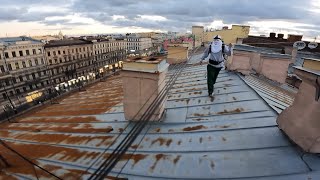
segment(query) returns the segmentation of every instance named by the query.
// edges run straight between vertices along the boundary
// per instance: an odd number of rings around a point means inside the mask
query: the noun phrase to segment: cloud
[[[288,0],[284,1],[276,0],[229,0],[225,1],[215,0],[120,0],[56,0],[52,1],[42,0],[0,0],[2,6],[0,8],[0,21],[37,22],[48,26],[61,25],[67,27],[91,25],[103,25],[113,27],[135,27],[159,30],[185,31],[190,30],[192,25],[204,25],[216,28],[218,26],[212,22],[223,21],[218,25],[225,24],[249,24],[253,26],[253,31],[262,32],[272,29],[276,29],[282,31],[287,30],[314,34],[319,33],[320,15],[320,6],[319,0],[304,1],[298,0]],[[287,27],[280,27],[276,24],[254,23],[256,22],[288,22]],[[73,17],[69,18],[64,18],[76,15],[77,18],[82,17],[82,21],[73,21]],[[51,17],[60,17],[60,19],[48,20]],[[296,23],[300,23],[300,25],[291,26]]]

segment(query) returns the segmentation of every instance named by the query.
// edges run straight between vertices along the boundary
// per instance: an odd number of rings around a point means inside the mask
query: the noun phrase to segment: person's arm
[[[232,52],[232,44],[231,43],[227,46],[225,46],[224,53],[229,56],[231,56]]]
[[[204,59],[205,61],[205,58],[207,58],[209,54],[209,49],[210,45],[207,49],[206,47],[206,50],[205,50],[200,62],[201,64]]]

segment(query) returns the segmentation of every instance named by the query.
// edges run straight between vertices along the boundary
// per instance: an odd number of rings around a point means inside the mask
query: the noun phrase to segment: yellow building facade
[[[195,37],[195,41],[196,41],[195,45],[196,47],[201,45],[202,44],[198,44],[203,42],[206,43],[211,42],[214,37],[214,36],[218,35],[222,36],[223,40],[225,43],[226,44],[232,43],[236,43],[238,38],[247,38],[249,34],[250,30],[250,26],[240,25],[232,25],[232,28],[230,29],[224,29],[213,31],[204,32],[203,26],[192,26],[192,32]],[[203,34],[202,36],[201,36],[201,31],[204,33]],[[201,42],[201,37],[202,37],[203,40]],[[201,29],[201,27],[202,27],[202,30]],[[198,40],[197,38],[198,36]]]
[[[304,59],[303,67],[309,69],[317,71],[320,71],[320,59]]]

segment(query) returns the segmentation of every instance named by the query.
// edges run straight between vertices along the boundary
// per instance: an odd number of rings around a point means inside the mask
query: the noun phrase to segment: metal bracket
[[[319,80],[320,82],[319,78],[319,76],[316,80],[316,93],[315,100],[318,101],[319,101],[320,95],[320,84]]]

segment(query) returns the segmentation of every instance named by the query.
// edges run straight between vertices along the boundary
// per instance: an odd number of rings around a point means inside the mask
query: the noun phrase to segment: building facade
[[[250,26],[240,25],[232,25],[232,28],[230,29],[227,27],[225,27],[220,30],[210,30],[204,31],[204,27],[202,26],[192,26],[192,35],[194,36],[195,42],[195,47],[201,46],[203,43],[207,43],[212,41],[215,36],[218,35],[222,36],[224,43],[228,44],[231,43],[235,43],[238,41],[236,40],[247,38],[249,34],[250,28]]]
[[[15,37],[11,38],[0,38],[0,95],[1,108],[0,113],[11,108],[14,109],[18,106],[32,100],[30,100],[35,92],[37,94],[46,90],[49,83],[48,74],[46,70],[46,63],[44,57],[44,44],[39,41],[30,38],[24,37]]]
[[[145,50],[152,47],[152,42],[151,38],[145,38],[137,36],[128,36],[127,39],[127,50],[131,50],[140,51]]]
[[[220,30],[210,31],[208,31],[204,32],[204,42],[211,42],[216,35],[218,35],[222,36],[223,39],[226,44],[232,43],[236,43],[238,39],[240,39],[247,38],[249,34],[250,28],[250,26],[240,25],[232,25],[232,28],[230,29],[227,27],[224,28]]]

